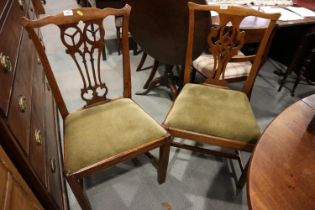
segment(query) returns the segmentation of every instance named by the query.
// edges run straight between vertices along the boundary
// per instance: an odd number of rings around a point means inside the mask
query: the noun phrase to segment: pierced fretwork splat
[[[212,27],[208,36],[209,51],[213,54],[214,59],[214,63],[213,70],[208,80],[219,80],[224,79],[225,70],[226,66],[232,57],[238,54],[238,51],[243,47],[244,43],[245,32],[240,30],[240,24],[244,17],[239,16],[235,16],[220,14],[220,25]]]
[[[75,24],[59,25],[61,33],[61,38],[62,42],[66,48],[66,53],[70,55],[75,63],[80,74],[83,82],[83,88],[81,88],[81,98],[86,101],[86,106],[105,99],[108,91],[106,84],[102,81],[100,71],[101,50],[103,49],[104,45],[104,39],[105,33],[102,22],[102,18],[101,20],[82,22]]]

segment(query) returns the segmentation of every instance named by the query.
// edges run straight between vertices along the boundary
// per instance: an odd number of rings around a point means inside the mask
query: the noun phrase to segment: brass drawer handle
[[[56,167],[55,158],[51,158],[50,161],[50,169],[52,173],[55,173],[56,169]]]
[[[24,0],[18,0],[18,3],[23,10],[24,8]]]
[[[9,73],[12,72],[12,67],[11,62],[9,56],[7,56],[2,53],[0,53],[0,63],[5,73]]]
[[[18,102],[18,107],[20,112],[24,113],[25,112],[27,107],[26,98],[25,96],[20,96]]]
[[[42,144],[42,140],[41,131],[38,129],[36,129],[34,134],[35,136],[35,140],[37,144],[41,145]]]

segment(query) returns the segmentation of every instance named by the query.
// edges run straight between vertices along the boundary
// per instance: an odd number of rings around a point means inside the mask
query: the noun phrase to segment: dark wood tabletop
[[[283,111],[280,115],[276,117],[263,133],[254,151],[249,169],[248,178],[248,201],[251,209],[284,209],[288,210],[305,209],[315,209],[315,94],[295,103]]]
[[[130,19],[130,31],[138,44],[151,56],[163,64],[178,65],[183,64],[185,57],[187,29],[188,23],[188,13],[187,2],[191,0],[125,0],[123,2],[130,4],[132,8]],[[195,33],[194,58],[200,55],[205,46],[205,42],[211,20],[210,16],[206,13],[198,14],[196,29],[199,33]],[[315,17],[307,17],[301,20],[287,21],[278,21],[279,28],[286,27],[304,25],[315,25]],[[266,20],[259,18],[249,17],[241,23],[243,29],[262,27],[266,26]],[[201,4],[207,4],[207,0],[192,0],[194,2]],[[212,21],[215,23],[217,17],[212,17]]]
[[[135,40],[143,49],[146,52],[161,63],[172,65],[183,65],[185,58],[185,54],[187,42],[188,22],[188,9],[187,2],[192,1],[201,4],[207,4],[206,0],[126,0],[124,1],[132,6],[130,21],[130,31]],[[206,38],[211,21],[210,14],[208,13],[202,13],[197,16],[198,21],[196,27],[197,32],[195,39],[194,58],[200,55],[206,45]]]

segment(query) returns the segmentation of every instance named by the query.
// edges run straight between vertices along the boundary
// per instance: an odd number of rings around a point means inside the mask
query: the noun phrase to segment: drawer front
[[[8,124],[12,132],[15,136],[17,140],[24,152],[28,155],[29,151],[30,122],[31,106],[32,79],[33,70],[33,66],[35,51],[31,42],[26,32],[24,30],[21,46],[20,52],[19,59],[16,70],[17,71],[16,75],[15,84],[12,97],[12,100],[8,116]]]
[[[47,187],[46,164],[46,149],[45,129],[46,131],[45,122],[45,95],[43,71],[41,64],[37,63],[34,58],[34,66],[33,79],[32,102],[31,124],[30,135],[30,144],[29,159],[32,166],[44,186]]]
[[[0,26],[0,65],[0,101],[0,112],[5,115],[7,114],[9,106],[9,101],[11,94],[15,70],[15,66],[17,61],[18,50],[22,32],[22,27],[19,23],[20,17],[24,15],[25,12],[23,8],[26,8],[26,6],[21,7],[18,2],[18,0],[9,1],[10,5],[5,8],[9,8],[6,12],[1,19],[3,22]]]
[[[50,193],[53,197],[60,209],[62,209],[63,204],[62,189],[62,182],[61,177],[63,176],[60,170],[60,166],[58,149],[59,145],[57,132],[56,109],[53,99],[51,91],[49,87],[48,82],[46,82],[46,129],[47,157],[47,161],[48,171],[47,169],[49,186],[48,189]]]
[[[4,9],[7,9],[10,4],[11,1],[9,0],[3,0],[1,1],[0,2],[0,20],[4,19],[6,17],[4,17],[6,14],[6,10]],[[1,25],[1,20],[0,22],[0,27]]]

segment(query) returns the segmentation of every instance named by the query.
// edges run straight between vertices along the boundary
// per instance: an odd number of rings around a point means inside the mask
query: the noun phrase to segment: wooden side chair
[[[121,9],[105,8],[107,9],[88,8],[72,9],[72,16],[66,16],[62,13],[55,16],[46,17],[42,19],[33,21],[23,18],[22,23],[28,32],[35,45],[43,65],[45,73],[63,120],[64,128],[64,174],[70,186],[82,209],[92,209],[84,191],[83,181],[84,177],[128,159],[132,158],[142,153],[146,153],[152,160],[158,171],[158,182],[163,184],[166,175],[169,151],[169,134],[131,99],[131,80],[128,35],[128,24],[131,7],[127,5]],[[86,102],[85,106],[74,112],[69,113],[42,45],[36,33],[37,29],[49,24],[53,24],[59,27],[61,41],[66,48],[65,52],[73,59],[78,71],[73,71],[81,76],[83,86],[80,91],[81,99]],[[123,72],[123,97],[111,99],[106,96],[109,89],[103,81],[100,67],[101,61],[101,51],[104,46],[104,34],[103,19],[111,15],[123,17],[123,40],[122,44]],[[160,147],[160,159],[155,159],[148,151]]]
[[[256,142],[260,136],[260,131],[250,104],[249,99],[257,72],[269,38],[272,31],[280,14],[270,14],[264,13],[248,8],[239,6],[227,5],[221,6],[216,4],[206,5],[199,5],[189,1],[189,24],[188,39],[185,63],[184,76],[184,86],[171,108],[165,120],[162,125],[169,131],[172,136],[191,140],[203,144],[209,144],[231,149],[231,152],[225,152],[207,149],[189,145],[173,140],[171,146],[187,149],[212,155],[216,155],[228,158],[237,159],[242,171],[242,175],[237,183],[237,187],[242,187],[245,182],[246,173],[241,160],[239,151],[242,150],[251,152],[254,148]],[[241,91],[232,90],[227,87],[228,83],[225,78],[226,68],[228,62],[237,55],[244,42],[245,34],[240,27],[240,24],[246,16],[254,16],[270,20],[264,30],[264,34],[258,48],[257,54],[249,56],[253,62],[249,75]],[[189,83],[192,59],[192,50],[194,42],[193,37],[195,32],[195,14],[201,11],[215,11],[219,13],[220,23],[216,26],[212,26],[208,35],[207,42],[214,58],[214,65],[213,70],[204,84],[195,84]]]

